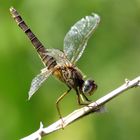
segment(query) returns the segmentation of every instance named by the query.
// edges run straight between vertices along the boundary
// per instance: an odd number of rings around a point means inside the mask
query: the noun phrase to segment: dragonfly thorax
[[[83,80],[83,76],[82,74],[77,68],[73,67],[58,67],[53,73],[53,75],[59,79],[59,80],[63,82],[69,87],[74,89],[78,89],[77,88],[82,86],[84,81]]]

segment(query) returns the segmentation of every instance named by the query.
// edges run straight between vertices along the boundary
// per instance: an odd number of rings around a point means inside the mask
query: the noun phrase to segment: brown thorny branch
[[[140,86],[140,76],[130,81],[129,80],[125,80],[125,84],[124,84],[111,92],[100,98],[94,102],[93,102],[87,106],[85,106],[81,108],[74,111],[65,117],[63,119],[63,123],[61,119],[55,122],[47,127],[43,127],[42,121],[40,124],[40,128],[36,131],[30,135],[21,139],[22,140],[41,140],[42,137],[56,131],[65,127],[77,120],[81,118],[86,116],[87,115],[98,111],[108,102],[114,98],[118,95],[131,88]]]

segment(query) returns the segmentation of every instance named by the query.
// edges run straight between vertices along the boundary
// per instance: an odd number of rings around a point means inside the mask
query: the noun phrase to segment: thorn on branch
[[[127,87],[128,85],[130,81],[130,80],[126,78],[125,81]]]

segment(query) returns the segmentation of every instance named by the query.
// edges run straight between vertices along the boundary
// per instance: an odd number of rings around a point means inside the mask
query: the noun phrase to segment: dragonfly
[[[64,44],[63,51],[54,48],[50,49],[45,48],[43,45],[27,25],[21,16],[17,11],[15,8],[11,7],[10,12],[13,18],[16,22],[17,24],[23,31],[27,36],[33,45],[38,54],[42,61],[45,67],[41,70],[41,73],[39,74],[32,80],[30,89],[28,95],[29,95],[28,99],[30,99],[34,94],[48,78],[51,74],[67,85],[68,89],[68,90],[61,95],[57,100],[56,102],[56,106],[58,113],[59,116],[62,120],[62,116],[60,110],[59,104],[60,102],[71,90],[72,89],[76,92],[78,104],[81,105],[87,105],[91,102],[88,98],[87,96],[92,94],[96,91],[97,87],[97,85],[94,80],[90,79],[91,78],[85,79],[85,76],[81,71],[76,65],[76,64],[82,55],[87,45],[87,43],[89,39],[94,32],[100,21],[100,17],[95,13],[90,14],[92,15],[86,16],[75,23],[71,28],[66,35],[64,39]]]

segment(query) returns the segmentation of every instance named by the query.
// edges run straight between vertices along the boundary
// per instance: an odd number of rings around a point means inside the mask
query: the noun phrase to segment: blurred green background
[[[0,0],[0,140],[15,140],[23,137],[33,132],[39,128],[40,120],[46,126],[57,120],[58,116],[55,106],[56,99],[68,88],[64,84],[59,82],[52,77],[50,77],[47,81],[32,98],[30,101],[27,102],[28,92],[32,78],[38,74],[43,66],[36,52],[30,42],[25,35],[14,22],[9,13],[9,7],[13,6],[20,12],[24,19],[47,48],[63,48],[63,40],[65,35],[72,25],[81,18],[94,12],[99,14],[101,18],[101,21],[96,31],[89,41],[84,54],[77,65],[87,76],[94,78],[99,87],[95,94],[90,99],[95,100],[124,83],[124,78],[132,79],[136,77],[140,74],[140,0],[82,0],[41,0],[37,1],[31,0]],[[113,100],[106,105],[107,112],[99,114],[90,115],[76,122],[64,129],[56,132],[43,138],[43,140],[50,140],[54,139],[69,140],[73,139],[78,140],[127,140],[140,140],[140,88],[136,88],[128,91]],[[73,90],[61,103],[61,111],[64,116],[68,114],[78,107],[75,94]]]

